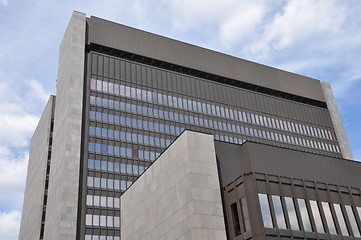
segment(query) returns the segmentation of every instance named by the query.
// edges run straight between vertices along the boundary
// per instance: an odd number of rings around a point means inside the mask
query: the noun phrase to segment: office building
[[[262,65],[97,18],[74,12],[60,46],[56,97],[51,97],[32,140],[20,235],[20,239],[85,240],[168,239],[353,239],[359,237],[361,212],[359,163],[352,161],[352,156],[332,92],[328,83]]]

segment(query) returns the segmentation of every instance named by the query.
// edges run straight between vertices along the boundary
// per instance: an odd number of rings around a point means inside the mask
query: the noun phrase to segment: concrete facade
[[[31,142],[28,167],[27,173],[26,186],[20,229],[19,238],[21,240],[28,240],[39,239],[41,226],[43,207],[43,203],[48,155],[49,143],[51,131],[51,119],[53,115],[53,109],[55,98],[56,97],[52,96],[49,99],[32,138]]]
[[[331,87],[330,83],[326,82],[321,83],[326,102],[331,118],[335,131],[343,158],[353,160],[353,156],[347,138],[338,109]]]
[[[97,44],[103,46],[107,46],[114,49],[119,49],[128,52],[174,64],[192,69],[196,69],[204,72],[226,77],[235,80],[249,83],[264,87],[313,99],[320,101],[324,101],[320,81],[266,66],[196,46],[129,27],[92,16],[89,20],[89,34],[88,43]]]
[[[185,131],[157,160],[121,197],[121,240],[128,240],[137,239],[158,240],[165,239],[169,240],[176,239],[219,240],[226,239],[225,228],[222,205],[213,137],[207,134]]]
[[[54,138],[54,148],[52,152],[52,163],[50,173],[48,207],[45,226],[45,235],[44,239],[51,240],[75,240],[77,232],[78,210],[79,180],[80,165],[82,117],[83,103],[84,64],[85,46],[85,41],[86,17],[83,13],[74,12],[71,19],[61,44],[60,49],[59,66],[57,84],[57,106],[55,111]]]

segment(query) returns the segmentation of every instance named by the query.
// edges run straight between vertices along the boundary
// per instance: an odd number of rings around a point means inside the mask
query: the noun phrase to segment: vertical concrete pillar
[[[45,235],[44,239],[51,240],[76,240],[78,202],[81,144],[82,111],[83,101],[83,95],[85,43],[86,18],[85,14],[74,12],[66,31],[60,47],[57,86],[57,102],[55,110],[53,146],[52,155],[52,162],[49,179],[49,192],[48,204],[45,227]]]
[[[348,159],[353,159],[353,157],[347,138],[342,122],[337,106],[335,100],[330,84],[327,82],[321,82],[322,87],[326,101],[327,106],[330,113],[331,118],[335,131],[343,158]]]

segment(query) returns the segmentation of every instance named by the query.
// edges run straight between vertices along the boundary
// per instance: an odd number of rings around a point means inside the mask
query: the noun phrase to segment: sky
[[[85,12],[88,17],[92,15],[137,28],[249,60],[331,83],[352,151],[355,159],[361,160],[361,126],[359,122],[361,115],[361,0],[351,0],[214,0],[67,0],[57,1],[51,0],[0,0],[0,194],[0,240],[16,240],[18,236],[25,183],[30,140],[50,94],[55,94],[59,45],[73,11]]]

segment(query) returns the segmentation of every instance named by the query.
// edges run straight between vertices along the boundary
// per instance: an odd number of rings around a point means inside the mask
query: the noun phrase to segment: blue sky
[[[21,213],[30,140],[49,95],[55,93],[59,45],[73,10],[96,16],[155,33],[229,54],[331,83],[341,115],[355,159],[361,160],[361,127],[358,121],[361,117],[361,0],[225,0],[221,1],[211,0],[107,0],[100,1],[90,0],[85,1],[19,0],[0,0],[0,174],[0,240],[10,240],[17,239]]]

